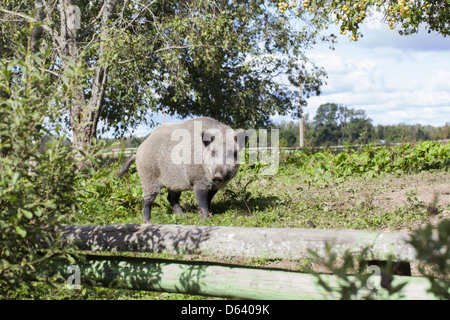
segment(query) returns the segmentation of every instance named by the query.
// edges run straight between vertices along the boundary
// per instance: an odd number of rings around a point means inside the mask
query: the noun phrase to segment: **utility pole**
[[[299,75],[299,147],[302,148],[303,148],[304,144],[304,125],[302,111],[302,95],[301,80]]]

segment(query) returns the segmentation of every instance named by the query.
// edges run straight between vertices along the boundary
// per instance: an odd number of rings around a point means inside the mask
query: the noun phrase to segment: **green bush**
[[[128,174],[122,178],[118,178],[114,174],[119,168],[120,163],[118,162],[114,165],[108,165],[104,166],[88,177],[84,177],[77,180],[77,187],[85,191],[80,197],[80,204],[81,212],[75,217],[77,224],[96,224],[103,225],[106,223],[114,223],[119,221],[122,223],[130,223],[142,221],[142,191],[139,178],[135,166],[131,167]]]
[[[33,297],[33,287],[25,280],[34,279],[53,283],[53,279],[47,274],[45,267],[49,260],[57,257],[73,261],[69,248],[63,250],[55,229],[62,223],[70,223],[70,218],[77,210],[77,199],[79,191],[74,187],[78,171],[72,150],[68,145],[66,137],[58,122],[62,111],[57,108],[66,88],[59,83],[47,72],[49,65],[46,51],[33,54],[26,53],[24,59],[10,62],[0,61],[0,100],[0,148],[1,152],[0,163],[0,297],[5,298],[14,298],[17,288],[25,286],[29,289],[27,293]],[[43,243],[47,249],[42,249]]]

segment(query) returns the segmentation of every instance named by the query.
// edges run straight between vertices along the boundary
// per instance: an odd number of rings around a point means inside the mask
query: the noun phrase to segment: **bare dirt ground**
[[[435,225],[444,219],[450,218],[450,173],[444,172],[439,173],[421,173],[416,175],[412,175],[397,177],[393,177],[380,181],[375,181],[364,186],[363,197],[356,200],[368,202],[372,205],[380,208],[380,210],[392,211],[399,207],[418,206],[425,206],[430,216],[429,223]],[[410,229],[415,229],[422,226],[422,224],[413,224]]]
[[[422,201],[426,204],[433,204],[436,206],[441,206],[445,208],[450,206],[450,173],[441,173],[434,175],[428,175],[424,174],[395,178],[393,179],[386,184],[383,192],[376,193],[374,200],[375,204],[388,210],[394,210],[396,207],[408,205],[408,193],[413,197],[415,192],[419,201]]]

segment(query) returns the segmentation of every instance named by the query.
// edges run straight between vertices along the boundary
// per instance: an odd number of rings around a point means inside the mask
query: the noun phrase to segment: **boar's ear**
[[[208,130],[202,132],[202,140],[205,147],[212,143],[215,140],[215,136],[212,135],[210,131],[209,133]]]
[[[238,150],[244,149],[246,145],[248,140],[248,136],[247,131],[243,129],[238,129],[240,130],[236,130],[235,133],[234,139],[238,146]]]

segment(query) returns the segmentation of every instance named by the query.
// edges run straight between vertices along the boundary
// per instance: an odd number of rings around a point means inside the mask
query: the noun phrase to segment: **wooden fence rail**
[[[94,282],[94,286],[100,287],[190,294],[212,296],[237,299],[339,299],[338,294],[327,292],[321,287],[317,285],[317,277],[311,274],[278,269],[258,268],[208,262],[184,261],[113,256],[102,256],[88,255],[78,266],[80,274],[80,283],[84,284]],[[394,286],[400,283],[407,283],[400,293],[390,299],[434,299],[433,295],[426,292],[429,286],[428,279],[417,277],[394,276],[391,285]],[[48,267],[64,278],[68,278],[72,273],[66,271],[71,266],[66,262],[53,261]],[[339,288],[339,277],[331,274],[323,274],[320,278],[333,288]],[[381,275],[372,275],[371,283],[375,285],[381,282]],[[369,291],[366,285],[358,293],[357,298],[365,296]],[[387,296],[387,291],[380,288],[378,297]],[[355,280],[355,276],[349,276],[349,280]]]
[[[414,261],[416,257],[414,248],[408,244],[409,235],[405,233],[393,233],[352,230],[331,230],[288,228],[254,228],[210,226],[168,225],[130,224],[126,225],[88,226],[65,226],[62,233],[70,242],[74,243],[82,250],[105,251],[164,252],[175,254],[198,254],[218,256],[230,256],[253,257],[277,259],[293,259],[310,258],[308,248],[324,256],[326,244],[331,244],[338,256],[348,250],[355,254],[359,253],[363,247],[370,247],[371,258],[375,260],[387,260],[389,255],[394,255],[398,261]]]
[[[302,147],[281,147],[273,148],[269,147],[261,148],[246,148],[249,150],[268,150],[275,149],[282,152],[287,152],[301,150],[314,150],[319,151],[325,149],[336,151],[342,151],[348,149],[357,149],[365,146],[368,144],[363,144],[359,145],[351,145],[347,146],[343,145],[329,146]],[[127,156],[131,156],[136,153],[137,147],[133,148],[127,148],[123,149],[124,154]],[[377,146],[395,146],[402,145],[405,143],[372,143],[372,145]],[[118,155],[123,151],[119,148],[117,148],[105,153],[113,157]],[[435,141],[444,144],[450,143],[449,138],[444,140],[433,140]]]
[[[393,255],[396,261],[414,261],[416,257],[414,248],[408,244],[409,234],[348,230],[326,230],[205,226],[130,224],[126,225],[86,226],[66,225],[61,230],[65,242],[75,244],[80,250],[89,251],[138,252],[164,252],[174,254],[193,254],[215,256],[232,256],[283,259],[309,258],[308,249],[314,250],[321,255],[325,255],[325,244],[330,244],[339,256],[347,251],[357,255],[363,247],[370,247],[370,258],[376,260],[385,260],[389,255]],[[248,267],[210,262],[181,261],[117,256],[91,255],[86,256],[85,261],[80,262],[81,282],[94,280],[96,286],[117,286],[121,288],[182,293],[246,299],[333,299],[337,297],[325,292],[316,282],[316,276],[310,274],[285,270]],[[427,292],[429,284],[426,278],[394,276],[394,284],[401,282],[407,283],[400,295],[393,298],[418,299],[434,299],[433,295]],[[67,278],[68,263],[55,261],[49,267],[54,268],[55,272]],[[322,275],[322,279],[332,287],[337,286],[340,280],[334,275]],[[375,283],[380,281],[379,275],[374,275]],[[361,295],[367,291],[362,289]]]

